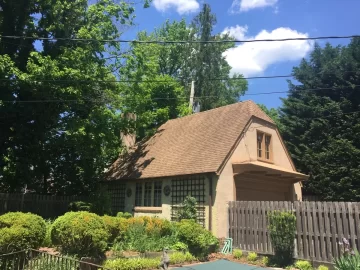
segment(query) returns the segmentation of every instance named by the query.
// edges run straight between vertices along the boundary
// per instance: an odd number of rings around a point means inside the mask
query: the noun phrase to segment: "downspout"
[[[208,177],[209,181],[209,231],[212,231],[212,208],[213,200],[212,195],[213,197],[213,191],[212,178],[213,178],[212,174],[209,174],[209,179]]]

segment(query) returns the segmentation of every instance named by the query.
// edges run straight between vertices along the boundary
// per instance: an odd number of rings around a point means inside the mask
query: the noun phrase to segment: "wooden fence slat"
[[[349,220],[350,239],[349,241],[351,244],[351,246],[353,249],[356,248],[356,236],[354,220],[353,203],[349,202],[345,204],[348,212]],[[359,227],[359,224],[358,225]]]
[[[239,207],[238,206],[235,210],[235,214],[236,226],[237,226],[236,231],[237,233],[236,238],[237,243],[238,241],[238,245],[240,248],[241,239],[242,241],[241,236],[241,215],[240,217],[241,208]]]
[[[357,236],[357,245],[356,245],[358,252],[360,249],[360,219],[359,214],[360,216],[360,203],[353,203],[354,211],[355,221],[356,226],[357,224],[356,232],[357,230],[356,238]]]
[[[296,223],[297,241],[297,257],[299,258],[303,258],[303,243],[302,238],[301,236],[303,232],[302,233],[301,215],[301,203],[297,201],[295,203],[294,201],[294,205],[296,216]]]
[[[308,259],[310,258],[309,245],[308,231],[307,226],[308,226],[307,219],[308,218],[307,213],[307,205],[305,201],[304,204],[302,206],[302,220],[303,234],[304,252],[304,259]]]
[[[323,207],[325,224],[325,230],[324,234],[326,238],[326,243],[325,248],[326,246],[325,255],[327,255],[326,259],[327,259],[326,261],[332,260],[333,255],[332,254],[331,237],[331,233],[330,220],[331,220],[329,204],[321,203],[322,207]]]
[[[342,219],[339,204],[340,203],[336,202],[334,203],[335,207],[336,216],[337,234],[338,238],[337,239],[336,244],[344,238],[343,228],[342,223]],[[340,251],[339,249],[336,255],[336,256],[340,256]]]
[[[348,219],[349,218],[347,209],[344,202],[340,202],[340,206],[341,216],[342,223],[344,236],[345,238],[350,240],[349,230],[349,226]]]
[[[318,221],[319,239],[319,246],[320,250],[319,254],[319,258],[321,261],[325,261],[327,260],[326,251],[326,244],[325,237],[326,239],[324,232],[325,232],[324,227],[324,223],[325,213],[323,207],[325,205],[318,201],[319,202],[316,202],[318,213]]]
[[[336,258],[338,255],[337,249],[337,245],[338,241],[336,231],[337,226],[336,225],[335,207],[335,203],[331,203],[329,204],[330,208],[330,223],[331,227],[332,243],[332,254],[333,258]]]
[[[320,211],[317,207],[317,203],[316,205],[314,201],[312,203],[311,201],[312,213],[313,232],[314,238],[314,256],[318,262],[319,261],[321,260],[320,253],[320,247],[319,238],[320,240],[319,223],[318,225],[319,219]]]

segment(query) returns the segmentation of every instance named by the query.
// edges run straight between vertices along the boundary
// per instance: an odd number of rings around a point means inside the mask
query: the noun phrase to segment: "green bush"
[[[263,257],[262,258],[262,264],[265,266],[269,266],[270,264],[270,262],[269,257],[265,256]]]
[[[235,249],[233,252],[233,254],[234,258],[239,259],[241,258],[243,254],[242,250],[238,249]]]
[[[296,266],[294,267],[300,270],[312,270],[313,268],[310,262],[302,260],[298,260],[299,261],[296,261],[294,266]]]
[[[184,219],[193,220],[195,220],[196,222],[197,216],[197,203],[195,198],[190,196],[187,196],[182,204],[182,206],[180,210],[178,212],[178,220],[180,221]]]
[[[108,269],[119,270],[140,270],[155,269],[159,268],[160,263],[160,259],[155,259],[141,258],[131,259],[119,258],[121,259],[109,260],[105,261],[104,267]]]
[[[118,212],[116,216],[116,217],[120,218],[124,218],[127,219],[132,218],[132,214],[127,212]]]
[[[45,221],[46,227],[46,234],[44,240],[42,244],[43,247],[52,247],[51,234],[51,232],[53,221],[49,219]]]
[[[170,264],[180,264],[186,262],[191,262],[196,260],[194,256],[188,252],[185,253],[181,252],[176,252],[171,254],[170,255]]]
[[[249,252],[247,258],[247,260],[251,262],[255,262],[256,261],[258,257],[257,253],[253,252]]]
[[[69,212],[55,220],[52,227],[51,236],[53,244],[59,245],[63,253],[72,255],[87,256],[98,256],[103,254],[107,247],[107,242],[110,236],[105,224],[101,217],[93,213],[86,212],[80,211],[82,212]]]
[[[205,258],[209,254],[216,251],[219,246],[219,242],[217,238],[209,231],[205,229],[200,225],[193,220],[183,220],[178,223],[176,227],[178,231],[178,236],[180,241],[188,245],[190,252],[196,256],[200,258]]]
[[[69,203],[68,210],[73,212],[82,211],[92,212],[92,209],[93,207],[91,203],[82,201],[77,201]]]
[[[187,244],[180,242],[176,242],[175,244],[171,246],[171,250],[178,251],[188,251],[188,247]]]
[[[112,214],[111,205],[111,198],[109,192],[107,191],[107,187],[102,185],[92,194],[91,193],[90,199],[92,206],[91,212],[95,213],[99,215],[110,215]]]
[[[30,248],[39,248],[43,242],[45,238],[46,232],[46,225],[44,220],[40,216],[30,213],[12,212],[0,216],[0,253],[10,253],[10,252],[22,250]]]
[[[296,226],[296,217],[292,213],[288,212],[273,211],[268,213],[269,223],[269,231],[272,245],[274,249],[275,255],[274,257],[276,262],[281,266],[291,265],[293,259],[294,241]]]
[[[110,236],[108,240],[111,243],[113,243],[116,238],[119,237],[120,233],[120,228],[121,230],[120,223],[120,218],[105,215],[101,217],[106,227],[106,230],[109,232]]]
[[[334,260],[335,265],[335,269],[340,270],[359,270],[360,268],[360,255],[358,251],[355,251],[351,254],[345,254],[343,255],[339,258]]]
[[[329,268],[327,266],[321,265],[316,269],[321,270],[329,270]]]

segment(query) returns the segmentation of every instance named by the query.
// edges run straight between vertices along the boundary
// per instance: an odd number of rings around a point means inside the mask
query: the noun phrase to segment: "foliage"
[[[82,211],[86,211],[91,212],[92,210],[92,204],[88,202],[78,201],[73,202],[69,203],[68,210],[73,212]]]
[[[243,254],[242,250],[238,249],[234,249],[233,254],[234,258],[239,259],[243,256]]]
[[[257,253],[253,252],[249,252],[247,258],[247,260],[251,262],[255,262],[256,261],[258,257]]]
[[[186,253],[180,252],[177,252],[170,254],[170,264],[178,264],[186,262],[191,262],[196,260],[196,259],[191,253],[187,252]]]
[[[280,131],[283,130],[284,127],[282,125],[280,121],[280,114],[279,109],[275,108],[271,108],[269,109],[263,104],[256,104],[275,122],[275,123]]]
[[[200,258],[205,258],[209,254],[217,250],[219,246],[219,242],[217,238],[209,231],[205,229],[199,224],[192,220],[182,220],[177,224],[178,236],[179,240],[184,243],[187,244],[191,253]]]
[[[350,244],[348,240],[344,237],[339,243],[339,250],[341,250],[341,257],[334,260],[335,265],[335,269],[340,270],[358,270],[360,267],[360,256],[359,252],[355,250],[355,251],[350,248]]]
[[[269,231],[272,245],[274,249],[275,255],[275,259],[280,266],[283,266],[291,264],[293,258],[294,242],[295,233],[296,227],[296,218],[293,214],[289,212],[274,211],[268,213],[269,223]]]
[[[103,254],[107,247],[107,242],[110,236],[106,226],[102,218],[93,213],[82,211],[84,212],[69,212],[55,220],[52,227],[51,236],[53,244],[59,245],[63,253],[72,255],[87,256],[98,256]]]
[[[111,243],[113,243],[116,238],[120,236],[121,232],[120,222],[120,218],[116,217],[108,216],[109,215],[105,215],[101,217],[106,227],[106,230],[109,232],[110,236],[108,240]]]
[[[34,270],[64,270],[62,269],[71,270],[77,270],[78,266],[74,263],[70,264],[69,261],[71,260],[67,261],[62,259],[54,258],[49,258],[45,256],[39,256],[32,259],[28,262],[28,265],[31,265],[31,269]],[[77,259],[76,257],[66,256],[69,259]],[[66,258],[63,255],[62,258]]]
[[[46,234],[44,240],[42,244],[43,247],[52,247],[51,235],[51,231],[53,222],[53,220],[47,219],[49,220],[45,220],[46,226]]]
[[[265,256],[263,257],[262,258],[262,264],[265,266],[269,266],[270,264],[270,262],[269,257]]]
[[[313,268],[310,262],[302,260],[298,260],[299,261],[296,261],[294,266],[296,266],[294,267],[300,270],[312,270]]]
[[[360,67],[360,38],[353,38],[348,45],[334,47],[328,43],[322,48],[317,43],[308,60],[303,60],[299,66],[293,69],[293,74],[296,84],[289,83],[290,92],[288,98],[284,99],[280,114],[280,120],[283,127],[282,135],[294,161],[298,169],[303,173],[310,174],[309,181],[304,182],[304,192],[317,195],[323,200],[334,201],[360,201],[360,169],[357,161],[360,157],[360,144],[358,138],[360,127],[360,113],[356,113],[360,107],[360,73],[356,72]],[[328,88],[315,91],[303,91],[310,88]]]
[[[160,258],[151,259],[149,258],[143,258],[129,259],[121,258],[119,259],[111,260],[107,260],[104,265],[105,268],[117,270],[136,270],[140,269],[144,270],[149,269],[157,269],[160,264]],[[189,253],[176,252],[169,255],[170,259],[170,264],[178,264],[186,262],[191,262],[197,260]]]
[[[119,58],[125,53],[117,42],[78,42],[61,39],[71,38],[109,40],[117,39],[134,20],[134,5],[126,1],[101,0],[97,1],[77,0],[64,0],[42,1],[28,0],[18,5],[8,4],[15,1],[0,1],[0,29],[2,34],[12,36],[25,36],[51,38],[55,37],[60,39],[38,41],[34,39],[1,41],[0,52],[0,77],[3,81],[0,93],[0,100],[5,101],[0,104],[1,125],[0,140],[0,191],[5,192],[19,192],[26,184],[28,189],[43,193],[72,194],[87,194],[92,191],[105,170],[118,155],[120,146],[119,131],[129,128],[119,115],[121,86],[108,82],[117,78],[111,73],[120,67],[119,61],[111,60]]]
[[[46,232],[46,225],[44,220],[39,216],[34,214],[28,213],[15,212],[11,212],[0,216],[0,253],[9,253],[30,248],[38,249],[43,242],[45,238]]]
[[[171,250],[178,251],[188,251],[188,247],[187,244],[180,242],[176,242],[175,244],[171,246]]]
[[[92,212],[97,214],[100,215],[108,215],[112,214],[111,211],[111,198],[106,186],[102,185],[90,196],[92,204]]]
[[[118,212],[116,216],[116,217],[128,219],[132,217],[132,214],[127,212],[122,213],[124,212]]]
[[[184,200],[184,201],[181,208],[178,212],[178,220],[181,221],[182,219],[195,220],[196,222],[197,216],[197,203],[195,198],[190,196],[187,196]]]
[[[329,270],[329,268],[327,266],[321,265],[316,269],[319,270]]]

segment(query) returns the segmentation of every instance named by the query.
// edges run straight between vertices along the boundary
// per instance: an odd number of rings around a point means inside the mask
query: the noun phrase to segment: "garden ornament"
[[[161,269],[165,269],[164,270],[168,269],[168,268],[170,261],[169,257],[167,253],[168,252],[168,248],[166,248],[163,250],[163,254],[162,256],[160,265]]]

